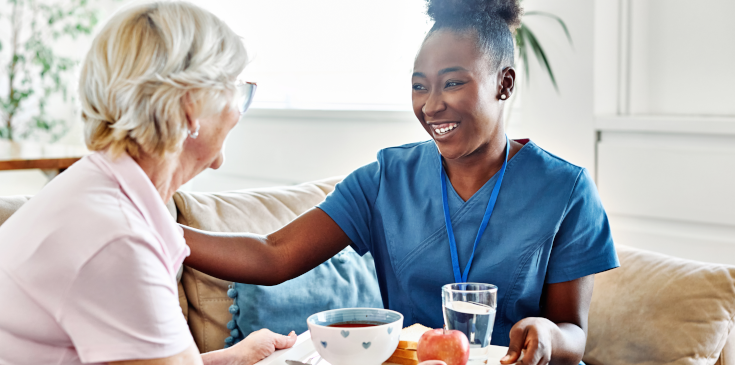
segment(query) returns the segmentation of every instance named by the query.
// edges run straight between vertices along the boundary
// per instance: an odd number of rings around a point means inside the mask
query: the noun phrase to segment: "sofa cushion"
[[[323,200],[341,178],[333,178],[325,180],[288,187],[258,189],[221,193],[197,193],[177,192],[174,197],[178,211],[178,222],[197,229],[219,232],[249,232],[259,234],[267,234],[279,229],[298,216]],[[227,296],[228,287],[232,283],[209,276],[186,266],[182,279],[188,302],[189,325],[196,343],[202,353],[223,348],[225,339],[231,335],[226,326],[233,316],[227,311],[233,300]]]
[[[24,196],[18,195],[16,196],[5,196],[0,199],[0,225],[1,225],[26,202],[30,200],[31,196]]]
[[[594,291],[589,316],[589,330],[584,361],[590,364],[713,364],[718,360],[732,329],[735,312],[735,267],[685,260],[623,246],[617,246],[621,267],[615,270],[596,275]]]
[[[735,365],[735,328],[731,330],[728,339],[717,362],[716,361],[715,365]]]

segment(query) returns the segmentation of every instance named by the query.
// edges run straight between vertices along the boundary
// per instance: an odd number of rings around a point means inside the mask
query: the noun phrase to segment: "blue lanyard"
[[[460,274],[459,262],[456,243],[449,212],[447,192],[446,176],[440,156],[440,174],[442,190],[443,206],[446,228],[449,239],[451,257],[453,270],[456,283],[462,283],[467,282],[468,276],[474,256],[477,245],[488,224],[490,218],[493,212],[506,169],[510,147],[509,140],[506,135],[506,144],[505,159],[501,168],[500,173],[493,189],[481,224],[476,237],[471,255],[467,264],[463,275]]]

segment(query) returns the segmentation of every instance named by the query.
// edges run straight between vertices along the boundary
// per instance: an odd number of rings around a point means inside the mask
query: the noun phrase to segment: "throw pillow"
[[[348,247],[316,268],[296,278],[275,286],[264,286],[235,283],[228,291],[228,295],[234,299],[234,303],[230,308],[234,320],[227,324],[232,334],[225,341],[225,345],[229,346],[238,342],[252,332],[265,328],[277,333],[287,334],[292,330],[299,334],[308,330],[306,322],[307,317],[315,313],[331,309],[360,307],[383,308],[382,301],[375,271],[373,258],[369,253],[361,257],[352,248]]]
[[[595,284],[589,315],[589,326],[584,363],[597,365],[618,364],[657,365],[670,364],[714,364],[718,359],[732,329],[735,315],[735,267],[681,259],[624,246],[616,245],[621,264],[620,268],[596,275]]]

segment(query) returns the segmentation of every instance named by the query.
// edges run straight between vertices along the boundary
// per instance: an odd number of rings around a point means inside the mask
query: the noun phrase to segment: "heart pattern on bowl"
[[[402,314],[394,311],[378,308],[342,308],[316,313],[308,317],[306,322],[310,331],[312,347],[327,362],[331,364],[352,365],[380,365],[394,353],[400,341],[400,336],[404,318]],[[346,324],[356,324],[350,327]],[[365,326],[359,326],[364,322]]]

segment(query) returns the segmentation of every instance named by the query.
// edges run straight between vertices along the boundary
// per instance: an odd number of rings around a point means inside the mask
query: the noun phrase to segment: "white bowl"
[[[386,361],[396,350],[403,325],[403,315],[391,310],[371,308],[346,308],[321,312],[308,317],[307,324],[311,334],[311,338],[318,353],[328,362],[332,365],[379,365]],[[329,327],[329,325],[344,322],[374,322],[385,324],[369,327],[351,328]]]

